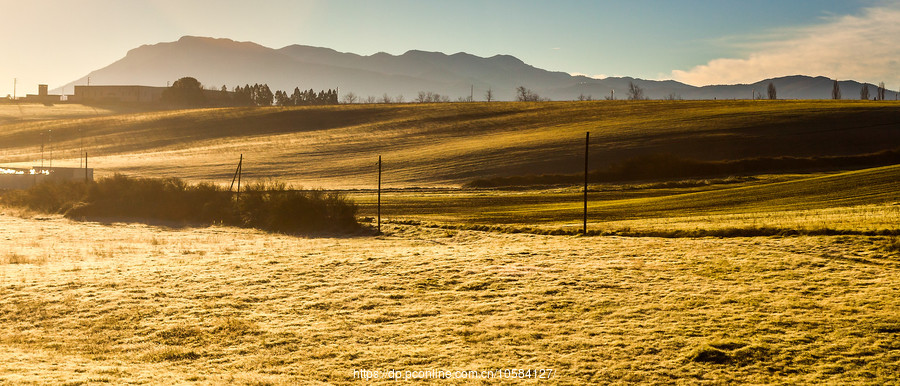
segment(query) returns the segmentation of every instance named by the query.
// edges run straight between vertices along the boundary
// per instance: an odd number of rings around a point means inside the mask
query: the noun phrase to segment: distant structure
[[[61,101],[62,97],[61,95],[54,95],[48,94],[48,85],[44,84],[38,84],[38,94],[27,94],[23,100],[24,102],[31,103],[38,103],[51,104],[56,103]]]
[[[0,189],[27,189],[38,183],[50,180],[59,181],[81,181],[85,180],[89,181],[93,181],[93,168],[47,167],[43,167],[36,166],[28,169],[0,166]]]
[[[74,94],[67,98],[67,102],[80,103],[150,103],[159,102],[166,87],[161,87],[130,85],[116,85],[82,86],[76,85],[74,88]]]
[[[169,87],[163,87],[132,85],[76,85],[74,88],[74,94],[67,96],[67,102],[73,103],[90,104],[153,104],[162,102],[163,92]],[[214,103],[223,100],[229,100],[232,96],[233,92],[229,91],[211,90],[203,90],[204,95],[207,100]]]

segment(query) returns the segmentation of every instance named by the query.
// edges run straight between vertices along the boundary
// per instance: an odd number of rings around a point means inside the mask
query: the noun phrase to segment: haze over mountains
[[[625,77],[613,77],[598,79],[545,70],[531,66],[512,56],[500,55],[484,58],[465,53],[448,54],[413,50],[397,56],[381,52],[368,56],[340,52],[327,48],[293,45],[278,49],[268,48],[252,42],[238,42],[228,39],[185,36],[177,41],[146,45],[130,50],[124,58],[66,85],[56,92],[71,93],[74,85],[86,85],[89,76],[91,85],[140,85],[163,86],[185,76],[193,76],[209,88],[232,87],[245,84],[266,83],[273,90],[292,91],[295,87],[318,90],[339,88],[341,97],[350,91],[364,99],[370,96],[380,99],[385,93],[393,99],[401,95],[407,101],[413,101],[420,91],[435,92],[455,100],[472,96],[475,101],[484,100],[486,91],[491,88],[495,100],[514,100],[516,87],[524,86],[547,98],[554,100],[573,100],[582,95],[598,99],[613,95],[618,99],[624,99],[631,80],[641,87],[649,99],[662,99],[671,94],[684,99],[751,99],[755,93],[765,95],[768,82],[775,83],[778,99],[830,99],[834,81],[825,77],[791,76],[764,80],[753,84],[707,86],[697,87],[669,80],[665,81],[644,80]],[[862,83],[848,80],[840,82],[843,99],[858,99]],[[885,99],[897,99],[897,91],[888,91]],[[876,95],[876,86],[868,84],[871,97]]]

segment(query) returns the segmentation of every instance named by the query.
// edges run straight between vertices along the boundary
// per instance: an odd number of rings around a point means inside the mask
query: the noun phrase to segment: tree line
[[[219,91],[205,90],[196,78],[186,77],[178,80],[170,87],[163,92],[162,101],[170,105],[194,107],[199,106],[289,106],[330,105],[342,103],[406,103],[402,94],[395,97],[385,94],[380,97],[370,96],[364,99],[351,92],[347,93],[339,100],[338,89],[332,89],[316,91],[312,89],[302,90],[296,86],[291,94],[280,90],[273,92],[267,84],[236,86],[229,92],[224,84]],[[420,103],[446,103],[451,101],[449,96],[430,91],[420,91],[411,102]],[[551,100],[540,96],[537,92],[523,86],[518,86],[515,90],[515,100],[519,102],[538,102]],[[860,91],[860,100],[885,100],[887,91],[883,81],[876,88],[874,97],[870,95],[869,85],[864,84]],[[633,101],[650,99],[646,94],[643,88],[634,82],[629,82],[625,98]],[[831,95],[831,99],[842,99],[841,87],[837,80],[834,80]],[[777,89],[773,82],[769,82],[766,91],[768,99],[777,99]],[[494,91],[489,88],[484,95],[484,101],[491,102],[495,100]],[[670,101],[682,99],[678,94],[672,93],[662,98]],[[471,96],[457,98],[454,102],[473,102],[475,98]],[[583,101],[593,100],[592,96],[581,94],[576,100]],[[763,95],[754,91],[753,99],[763,99]],[[616,100],[614,90],[605,100]]]
[[[195,77],[184,77],[174,82],[170,87],[163,91],[161,99],[163,103],[175,106],[184,107],[215,106],[293,106],[338,104],[338,91],[332,89],[316,92],[312,89],[301,91],[297,86],[289,96],[286,92],[279,90],[273,93],[267,84],[260,84],[236,86],[229,92],[225,84],[218,91],[204,89],[202,85]]]

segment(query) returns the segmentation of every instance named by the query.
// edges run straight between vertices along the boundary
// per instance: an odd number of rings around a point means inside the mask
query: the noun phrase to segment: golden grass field
[[[896,238],[874,237],[701,238],[689,239],[548,236],[436,230],[392,224],[380,238],[302,238],[231,228],[176,229],[135,224],[78,223],[56,217],[15,217],[7,211],[0,218],[6,240],[0,254],[0,382],[52,384],[276,384],[355,383],[352,370],[486,370],[496,368],[554,368],[553,384],[642,383],[711,383],[890,384],[900,369],[900,299],[900,243]],[[495,384],[498,379],[468,383]]]
[[[374,187],[376,162],[380,154],[384,160],[384,182],[386,187],[458,187],[474,179],[497,176],[550,173],[579,173],[583,171],[584,132],[591,131],[592,145],[591,167],[597,168],[638,155],[661,152],[712,160],[785,155],[803,156],[862,154],[900,147],[896,124],[900,117],[900,104],[893,102],[837,101],[647,101],[638,103],[597,101],[593,102],[399,104],[276,108],[223,108],[130,113],[5,124],[0,134],[2,163],[31,166],[40,160],[41,133],[52,131],[54,166],[78,166],[82,148],[89,153],[89,163],[100,177],[117,172],[143,176],[178,177],[193,181],[230,182],[241,153],[244,157],[244,172],[248,178],[274,178],[296,186],[338,189]],[[44,156],[49,158],[49,143]]]
[[[117,173],[229,184],[240,153],[244,155],[244,179],[270,178],[308,188],[340,189],[361,206],[359,215],[373,225],[377,155],[385,156],[384,235],[308,237],[274,234],[250,229],[112,222],[75,222],[59,216],[0,206],[0,384],[231,384],[264,385],[358,383],[353,370],[431,370],[554,369],[551,380],[469,379],[434,381],[455,384],[537,383],[560,384],[896,384],[900,364],[900,165],[667,183],[656,181],[590,184],[589,231],[613,235],[592,237],[545,235],[555,230],[576,233],[581,224],[581,189],[565,186],[504,189],[459,188],[476,177],[581,172],[584,131],[591,131],[593,169],[625,157],[662,152],[710,160],[787,156],[807,157],[861,154],[900,148],[900,105],[888,102],[764,101],[598,102],[369,105],[285,108],[232,108],[145,112],[99,111],[93,114],[76,105],[4,119],[0,136],[1,165],[32,165],[40,162],[40,132],[54,131],[55,165],[77,166],[82,137],[99,176]],[[765,227],[779,236],[735,237],[682,237],[724,233],[734,236]],[[659,234],[678,237],[633,237]]]

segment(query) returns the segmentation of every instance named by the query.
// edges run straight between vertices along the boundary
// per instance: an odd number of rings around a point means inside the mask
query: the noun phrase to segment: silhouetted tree
[[[172,86],[163,91],[161,98],[166,103],[177,106],[200,106],[205,104],[206,100],[201,83],[196,79],[192,77],[184,77],[175,81]]]
[[[275,97],[275,104],[278,106],[290,106],[294,105],[292,99],[288,96],[286,92],[279,90],[275,93],[274,99]]]
[[[522,102],[534,102],[542,100],[539,95],[531,90],[526,88],[523,86],[519,86],[516,90],[517,101]]]
[[[449,102],[449,96],[443,96],[438,93],[431,92],[419,91],[417,97],[413,100],[418,103],[430,103]]]
[[[352,104],[352,103],[356,103],[359,99],[357,95],[352,92],[349,92],[343,96],[343,103]]]
[[[493,91],[490,87],[485,93],[485,100],[488,102],[492,102],[494,99]]]
[[[886,89],[885,86],[884,82],[880,82],[877,89],[877,97],[876,99],[881,101],[885,100]]]
[[[628,96],[628,100],[642,100],[646,99],[643,89],[637,85],[632,81],[629,82]]]
[[[834,80],[833,85],[832,95],[832,99],[836,100],[840,100],[841,98],[841,91],[839,83],[837,80]]]
[[[774,83],[770,82],[767,87],[768,99],[773,100],[777,99],[777,92]]]
[[[252,105],[253,103],[250,86],[246,84],[244,87],[236,86],[233,91],[233,102],[235,105],[242,106]]]
[[[860,99],[863,100],[869,100],[869,89],[867,84],[863,84],[863,85],[860,91]]]
[[[257,85],[255,92],[255,97],[254,102],[259,106],[271,106],[274,101],[274,95],[266,83],[261,85]]]

